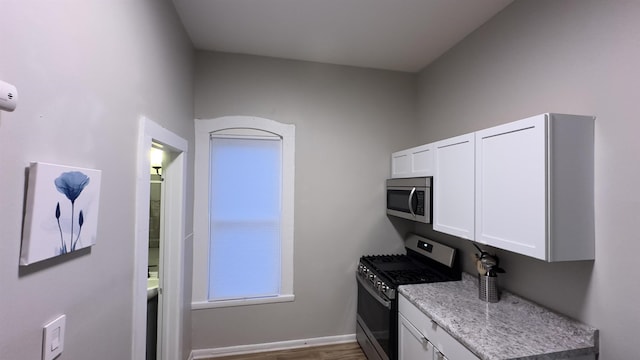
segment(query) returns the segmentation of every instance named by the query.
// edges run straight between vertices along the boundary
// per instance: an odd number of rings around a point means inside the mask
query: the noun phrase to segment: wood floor
[[[367,360],[357,342],[342,344],[300,348],[287,350],[249,354],[210,358],[205,360],[304,360]]]

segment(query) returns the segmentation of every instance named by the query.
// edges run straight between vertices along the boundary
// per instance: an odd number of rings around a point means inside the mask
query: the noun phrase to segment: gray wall
[[[60,359],[130,359],[132,343],[133,249],[138,124],[141,115],[153,120],[189,141],[193,140],[193,50],[170,1],[99,1],[62,0],[58,1],[1,1],[0,22],[0,78],[17,86],[21,99],[14,113],[0,112],[0,325],[0,359],[41,359],[42,326],[59,314],[67,314],[65,350]],[[22,268],[18,267],[25,188],[25,169],[31,161],[37,161],[102,169],[102,181],[97,243],[89,250]],[[188,213],[187,229],[191,228],[191,213]],[[189,199],[187,208],[193,208]]]
[[[597,115],[595,137],[596,261],[549,264],[503,251],[499,252],[507,273],[500,278],[506,288],[599,328],[601,332],[601,359],[608,360],[638,358],[636,327],[640,324],[640,287],[634,264],[640,251],[638,224],[640,217],[640,192],[638,188],[640,143],[637,138],[640,133],[640,1],[619,1],[527,0],[514,3],[422,72],[419,81],[419,109],[421,142],[425,143],[545,112]],[[474,251],[469,242],[432,233],[427,227],[419,227],[420,231],[437,236],[460,246],[469,254]],[[472,262],[464,255],[466,271],[473,271]]]
[[[371,70],[268,58],[216,53],[199,52],[196,57],[195,113],[197,118],[212,118],[228,115],[254,115],[296,125],[296,140],[294,302],[193,311],[193,349],[202,349],[349,334],[354,334],[356,297],[355,272],[358,259],[362,254],[399,251],[402,247],[400,235],[384,212],[384,180],[390,173],[390,153],[411,144],[417,115],[415,110],[416,78],[413,74]]]

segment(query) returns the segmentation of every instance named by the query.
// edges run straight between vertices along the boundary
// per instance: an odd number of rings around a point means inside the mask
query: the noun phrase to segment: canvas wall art
[[[29,169],[27,194],[20,264],[27,265],[53,257],[65,254],[94,245],[96,241],[101,177],[101,171],[97,170],[64,166],[37,162],[31,164]]]

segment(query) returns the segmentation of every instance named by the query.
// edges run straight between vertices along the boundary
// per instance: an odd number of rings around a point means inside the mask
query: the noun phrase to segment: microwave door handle
[[[408,203],[409,211],[415,219],[416,215],[413,210],[412,202],[414,194],[417,188],[413,187],[410,193],[408,200]]]

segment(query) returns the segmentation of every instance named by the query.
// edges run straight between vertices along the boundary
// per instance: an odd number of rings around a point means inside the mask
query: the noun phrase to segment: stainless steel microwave
[[[414,178],[400,178],[388,179],[386,182],[386,192],[387,214],[390,215],[423,223],[431,223],[431,211],[432,177],[416,177]]]

